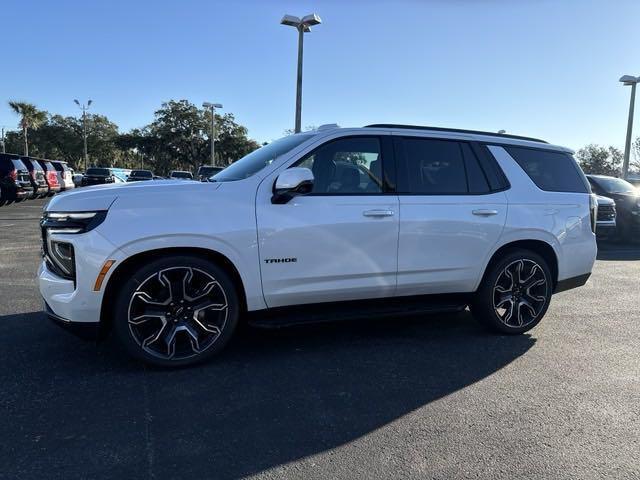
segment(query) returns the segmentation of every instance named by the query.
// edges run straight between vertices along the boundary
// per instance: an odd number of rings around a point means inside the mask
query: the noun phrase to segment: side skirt
[[[337,302],[318,303],[275,308],[251,312],[247,314],[248,323],[253,326],[263,328],[281,328],[300,324],[319,323],[359,319],[374,317],[378,318],[382,317],[462,311],[469,302],[470,294],[447,294],[445,295],[432,295],[399,297]]]

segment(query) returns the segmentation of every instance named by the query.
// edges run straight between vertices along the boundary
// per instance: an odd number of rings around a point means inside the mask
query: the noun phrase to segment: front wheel
[[[202,361],[221,351],[230,339],[237,325],[240,307],[236,289],[229,275],[214,263],[198,257],[186,256],[177,256],[151,262],[137,270],[123,286],[117,297],[115,308],[114,329],[117,337],[129,353],[140,360],[159,366],[185,366]]]
[[[553,289],[551,272],[546,260],[539,255],[531,251],[518,249],[511,251],[490,267],[485,276],[482,284],[476,293],[471,306],[472,313],[482,323],[490,329],[501,333],[516,334],[525,332],[536,326],[541,320],[548,309]]]

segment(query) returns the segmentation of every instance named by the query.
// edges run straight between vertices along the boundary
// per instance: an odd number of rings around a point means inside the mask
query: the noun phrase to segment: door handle
[[[390,210],[380,210],[376,209],[374,210],[368,210],[363,212],[363,215],[367,217],[383,217],[392,216],[394,215],[394,211]]]
[[[498,214],[498,210],[484,209],[477,209],[472,211],[473,215],[486,217],[493,216]]]

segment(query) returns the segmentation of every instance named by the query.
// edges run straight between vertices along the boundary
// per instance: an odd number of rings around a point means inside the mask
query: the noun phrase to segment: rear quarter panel
[[[509,207],[504,231],[496,250],[502,246],[514,241],[531,239],[544,241],[553,247],[558,260],[558,281],[591,272],[597,253],[595,235],[592,231],[590,222],[589,193],[554,192],[541,190],[507,152],[504,148],[497,146],[488,146],[490,150],[511,182],[511,188],[505,192],[508,199]]]

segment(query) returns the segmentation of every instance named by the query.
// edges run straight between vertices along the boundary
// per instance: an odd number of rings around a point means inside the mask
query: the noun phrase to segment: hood
[[[599,195],[596,195],[598,205],[614,205],[615,203],[615,201],[610,198]]]
[[[143,196],[151,194],[160,194],[179,199],[181,195],[197,195],[216,190],[220,187],[221,183],[198,182],[187,180],[183,181],[173,180],[157,180],[155,181],[106,184],[79,188],[54,196],[45,207],[45,211],[59,211],[64,212],[106,210],[119,198],[134,196]]]

